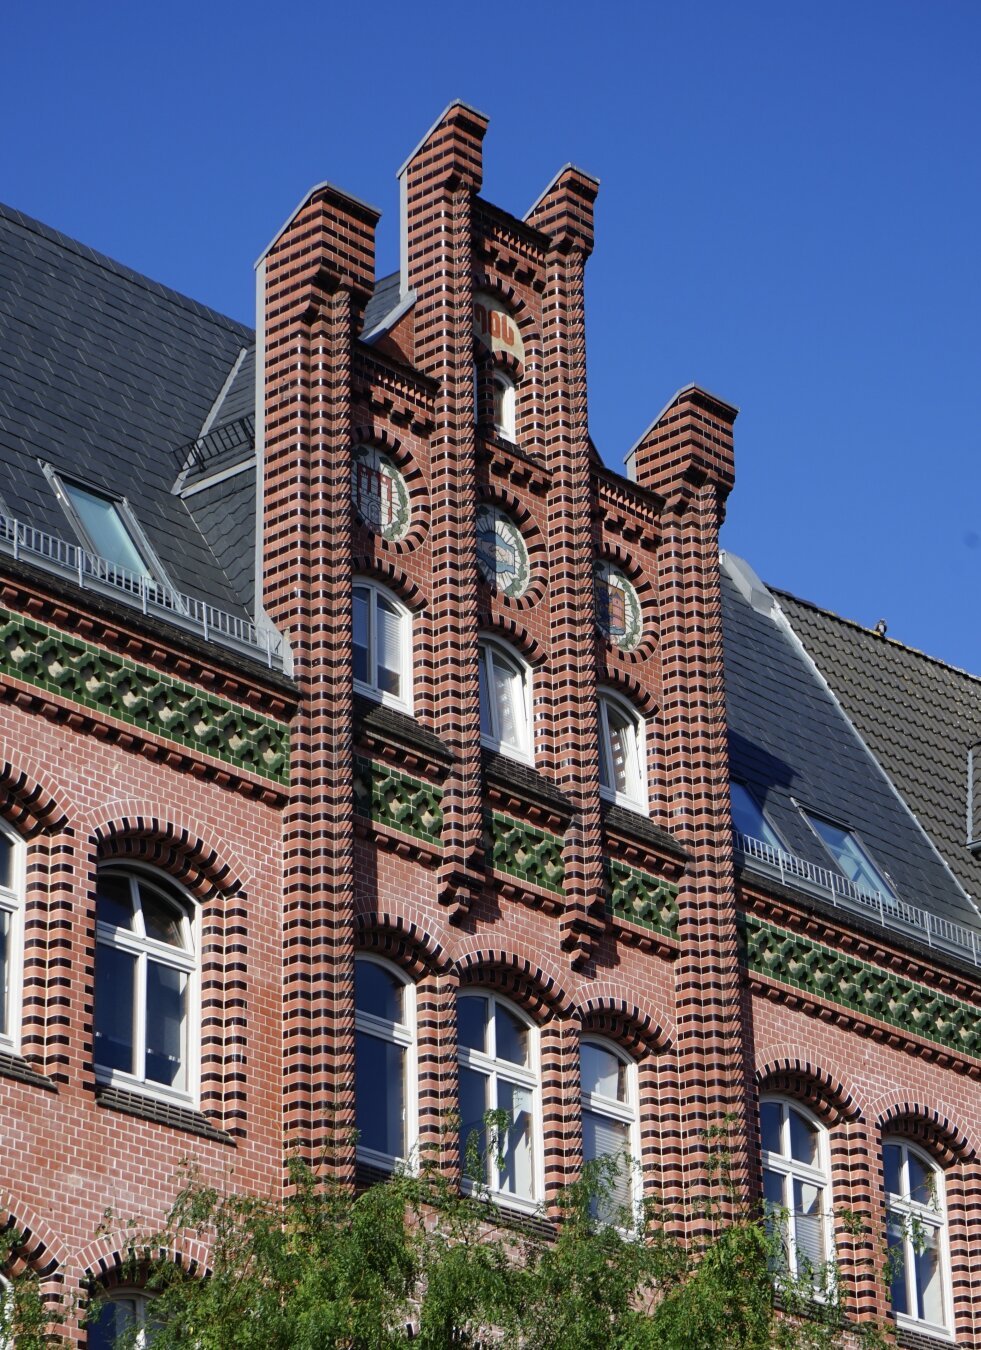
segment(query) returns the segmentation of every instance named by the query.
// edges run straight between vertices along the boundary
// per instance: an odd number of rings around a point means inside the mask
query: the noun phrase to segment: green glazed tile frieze
[[[564,869],[561,838],[516,820],[498,812],[487,812],[484,818],[486,858],[490,866],[499,871],[557,894],[563,891]]]
[[[981,1015],[976,1007],[878,967],[747,915],[742,920],[746,963],[751,971],[847,1008],[858,1015],[874,1018],[939,1044],[961,1055],[981,1058]]]
[[[0,672],[191,749],[281,784],[289,782],[289,726],[232,703],[141,664],[109,652],[23,616],[0,608]]]
[[[443,819],[442,806],[442,790],[405,774],[391,766],[355,756],[354,801],[356,812],[363,817],[395,829],[433,845],[439,845]]]
[[[678,886],[614,859],[605,859],[609,887],[608,908],[614,916],[671,937],[676,937],[679,918],[677,899]]]

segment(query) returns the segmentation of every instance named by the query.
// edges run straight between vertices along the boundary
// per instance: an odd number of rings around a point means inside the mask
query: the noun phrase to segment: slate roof
[[[901,900],[968,928],[981,929],[978,914],[840,705],[812,665],[782,611],[745,563],[724,554],[723,573],[726,691],[732,777],[746,783],[793,855],[824,868],[832,866],[827,851],[802,816],[798,804],[852,828],[893,885]]]
[[[955,875],[975,901],[981,901],[981,860],[966,848],[967,749],[981,737],[981,680],[891,639],[779,590],[775,595],[802,642],[834,690],[840,702],[913,811],[943,853]]]

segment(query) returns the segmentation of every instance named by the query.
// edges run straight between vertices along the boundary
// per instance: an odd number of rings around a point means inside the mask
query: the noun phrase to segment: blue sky
[[[885,617],[890,636],[981,673],[981,631],[975,607],[981,576],[981,75],[981,5],[975,0],[889,0],[756,3],[751,0],[464,7],[418,3],[260,5],[251,0],[77,5],[58,0],[44,8],[16,4],[5,9],[0,196],[10,204],[236,318],[254,321],[253,261],[309,186],[325,178],[380,207],[379,269],[392,270],[397,249],[395,170],[445,106],[458,96],[490,115],[483,194],[520,216],[563,162],[574,161],[602,180],[587,291],[592,432],[603,456],[615,467],[674,391],[692,379],[737,405],[737,481],[722,539],[768,581],[869,625]]]

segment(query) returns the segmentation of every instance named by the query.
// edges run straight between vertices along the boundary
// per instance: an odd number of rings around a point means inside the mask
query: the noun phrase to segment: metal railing
[[[55,574],[74,581],[83,588],[123,599],[147,615],[163,617],[210,640],[264,660],[270,668],[282,666],[282,637],[273,631],[259,631],[250,620],[229,613],[203,601],[176,591],[159,583],[146,572],[138,573],[7,515],[0,514],[0,552],[36,563]]]
[[[736,850],[750,866],[781,881],[819,894],[836,906],[872,916],[885,928],[923,938],[928,946],[952,952],[981,966],[981,940],[976,932],[889,895],[859,887],[839,873],[811,863],[752,837],[735,832]]]
[[[216,460],[247,450],[251,453],[254,447],[255,435],[255,418],[251,413],[233,422],[224,424],[178,448],[174,453],[180,468],[187,472],[204,471]]]

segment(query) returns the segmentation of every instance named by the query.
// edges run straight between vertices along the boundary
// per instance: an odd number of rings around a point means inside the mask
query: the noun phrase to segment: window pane
[[[891,1298],[893,1312],[907,1314],[910,1312],[907,1290],[907,1272],[905,1268],[904,1251],[905,1247],[902,1217],[892,1210],[887,1217],[887,1240],[891,1272]]]
[[[11,914],[5,910],[0,910],[0,1033],[9,1035],[9,1012],[8,1007],[10,944],[10,932]]]
[[[497,1004],[495,1013],[496,1057],[514,1064],[528,1065],[528,1028],[522,1021],[502,1005]]]
[[[919,1248],[914,1257],[916,1294],[920,1307],[919,1315],[925,1320],[936,1325],[944,1325],[944,1319],[941,1274],[938,1246],[938,1234],[934,1228],[924,1228],[915,1246]]]
[[[501,742],[514,746],[521,746],[523,742],[523,717],[520,705],[521,689],[521,680],[516,672],[497,657],[492,660],[493,674],[494,700],[497,725],[497,737]]]
[[[779,1102],[766,1101],[760,1104],[760,1121],[762,1146],[765,1151],[782,1155],[783,1151],[781,1135],[782,1107]]]
[[[736,832],[765,843],[774,849],[779,849],[781,845],[776,833],[768,823],[754,797],[743,784],[733,781],[730,785],[730,794],[733,825]]]
[[[384,598],[378,597],[376,603],[377,645],[377,686],[381,690],[399,698],[401,691],[401,620],[398,610]]]
[[[185,948],[183,917],[176,905],[149,889],[140,886],[140,892],[145,930],[147,936],[156,940],[181,949]]]
[[[498,1080],[498,1106],[509,1114],[511,1121],[503,1142],[503,1168],[498,1172],[497,1185],[504,1192],[528,1199],[534,1198],[533,1167],[533,1141],[532,1094],[531,1089]]]
[[[135,1299],[116,1298],[103,1304],[96,1320],[87,1327],[87,1345],[90,1350],[114,1350],[118,1339],[127,1331],[134,1327],[137,1317]]]
[[[459,1073],[460,1123],[460,1164],[465,1176],[473,1180],[484,1180],[486,1168],[483,1160],[486,1148],[486,1136],[484,1117],[487,1108],[487,1078],[473,1070],[461,1067]]]
[[[783,1257],[770,1257],[771,1270],[786,1269],[788,1262],[788,1218],[786,1212],[789,1208],[784,1188],[785,1178],[780,1174],[772,1170],[763,1168],[764,1210],[767,1215],[767,1230],[771,1237],[778,1240]]]
[[[147,964],[146,1062],[145,1072],[147,1080],[186,1091],[185,1037],[187,992],[187,977],[182,972],[150,960]]]
[[[912,1200],[922,1205],[930,1207],[936,1207],[936,1189],[933,1172],[920,1159],[915,1153],[908,1152],[907,1157],[909,1196]]]
[[[846,878],[863,890],[891,895],[891,888],[864,852],[851,832],[833,823],[807,813],[809,821],[829,849]]]
[[[365,587],[353,589],[353,678],[365,684],[372,684],[370,662],[369,642],[370,624],[370,593]]]
[[[134,1073],[133,1052],[134,999],[136,958],[100,942],[96,952],[95,1023],[95,1062],[104,1068],[120,1070],[129,1073]]]
[[[617,792],[628,794],[632,788],[631,761],[635,754],[633,727],[611,710],[609,714],[609,730],[611,761],[612,785]]]
[[[356,1034],[356,1121],[360,1145],[394,1157],[405,1157],[404,1111],[405,1107],[405,1052],[403,1048],[380,1038],[360,1031]]]
[[[623,1210],[632,1204],[632,1183],[628,1124],[616,1121],[585,1109],[582,1114],[583,1142],[583,1156],[586,1161],[608,1158],[617,1160],[617,1171],[614,1178],[603,1176],[602,1183],[604,1190],[609,1186],[609,1194],[603,1203],[593,1202],[594,1216],[609,1222],[615,1221]]]
[[[12,890],[12,876],[13,846],[12,841],[0,830],[0,887],[8,890]]]
[[[611,1052],[587,1041],[581,1048],[581,1075],[583,1092],[594,1093],[624,1103],[627,1099],[627,1066],[622,1060]]]
[[[97,917],[98,921],[117,927],[131,930],[133,926],[133,906],[130,882],[128,878],[110,873],[99,873],[97,880]]]
[[[355,1005],[357,1010],[399,1025],[404,1022],[404,985],[394,974],[376,963],[359,959],[355,964]]]
[[[797,1263],[798,1275],[809,1269],[813,1273],[817,1274],[826,1260],[824,1239],[823,1202],[823,1188],[806,1182],[794,1180],[794,1209]]]
[[[457,1000],[458,1045],[482,1052],[486,1050],[486,1030],[488,1015],[488,1000],[482,996],[462,995]]]
[[[138,550],[114,502],[74,485],[64,484],[65,490],[97,554],[135,573],[149,575],[147,565]]]
[[[885,1189],[888,1194],[899,1196],[903,1195],[903,1189],[901,1175],[901,1148],[896,1145],[886,1145],[883,1149],[883,1154]]]
[[[817,1128],[797,1111],[790,1107],[789,1112],[790,1138],[790,1149],[792,1158],[813,1167],[819,1167],[819,1136]]]

